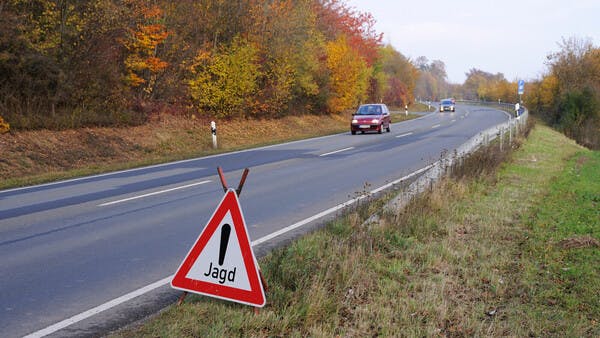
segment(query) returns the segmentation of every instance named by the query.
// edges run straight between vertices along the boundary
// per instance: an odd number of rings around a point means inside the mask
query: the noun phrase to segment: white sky
[[[576,37],[580,39],[590,38],[595,47],[600,46],[600,0],[431,0],[427,1],[409,0],[346,0],[347,4],[359,11],[371,13],[377,21],[376,30],[384,34],[384,43],[389,43],[406,56],[414,60],[419,56],[425,56],[430,60],[440,60],[445,63],[449,81],[455,83],[462,83],[465,79],[465,73],[472,68],[477,68],[490,73],[503,73],[509,81],[520,79],[525,80],[539,78],[547,69],[545,65],[547,54],[561,50],[558,45],[562,38]]]

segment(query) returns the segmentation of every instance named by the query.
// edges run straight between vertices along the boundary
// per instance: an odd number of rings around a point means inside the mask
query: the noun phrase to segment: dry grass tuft
[[[573,237],[561,240],[558,244],[558,246],[564,249],[569,249],[592,248],[596,248],[600,247],[600,241],[588,235],[584,235],[586,236],[581,236]]]

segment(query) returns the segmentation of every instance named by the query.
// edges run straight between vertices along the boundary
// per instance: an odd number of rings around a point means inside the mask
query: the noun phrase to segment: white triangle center
[[[248,275],[244,262],[238,237],[230,211],[228,211],[213,234],[187,274],[186,278],[251,291]],[[222,265],[219,263],[219,259],[221,243],[221,233],[222,229],[225,224],[229,224],[231,229]]]

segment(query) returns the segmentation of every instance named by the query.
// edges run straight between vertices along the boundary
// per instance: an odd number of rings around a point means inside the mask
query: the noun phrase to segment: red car
[[[351,134],[355,135],[358,130],[362,133],[368,131],[375,131],[381,134],[385,128],[386,132],[390,132],[390,114],[386,104],[364,104],[359,107],[357,111],[353,114],[351,124]]]

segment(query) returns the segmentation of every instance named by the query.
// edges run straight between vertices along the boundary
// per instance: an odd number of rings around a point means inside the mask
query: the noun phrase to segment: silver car
[[[448,111],[455,112],[455,107],[454,102],[450,99],[445,99],[440,102],[440,112]]]

